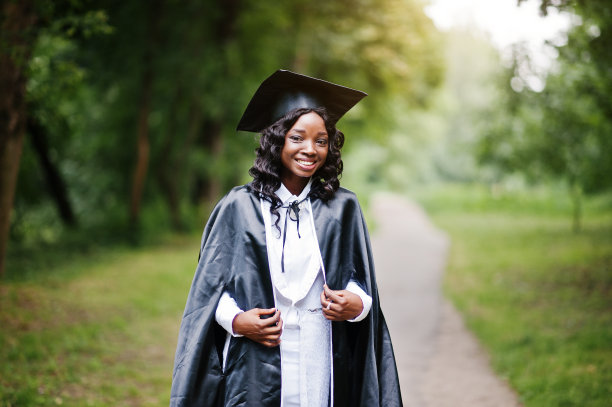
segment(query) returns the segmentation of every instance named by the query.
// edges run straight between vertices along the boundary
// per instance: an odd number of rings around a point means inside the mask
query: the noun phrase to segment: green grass
[[[119,248],[96,254],[90,262],[81,256],[75,260],[62,262],[43,271],[38,270],[27,278],[8,279],[0,284],[0,406],[166,406],[168,402],[174,352],[180,319],[195,267],[199,240],[198,236],[168,238],[162,245],[134,250]]]
[[[557,191],[544,190],[507,193],[495,198],[485,189],[477,187],[451,187],[421,191],[415,195],[429,210],[436,223],[451,236],[452,246],[444,287],[447,294],[463,314],[467,324],[490,353],[493,366],[501,376],[507,378],[525,406],[611,406],[612,402],[612,215],[609,196],[586,201],[583,232],[576,234],[571,231],[571,210],[568,199]]]

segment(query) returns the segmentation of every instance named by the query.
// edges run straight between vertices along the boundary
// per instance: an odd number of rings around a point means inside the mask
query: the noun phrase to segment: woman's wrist
[[[232,320],[232,335],[237,336],[243,336],[241,332],[239,332],[240,328],[240,325],[236,323],[236,321],[244,312],[245,311],[241,311],[237,313],[236,314]]]

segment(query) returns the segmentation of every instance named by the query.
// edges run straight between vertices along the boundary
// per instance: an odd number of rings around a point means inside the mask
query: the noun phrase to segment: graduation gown
[[[275,306],[267,255],[264,223],[258,196],[247,185],[233,188],[215,207],[204,230],[198,263],[181,324],[174,366],[170,407],[215,406],[280,406],[281,390],[279,347],[269,348],[243,337],[231,338],[225,368],[222,367],[226,331],[215,322],[215,312],[222,293],[227,290],[241,309],[271,308]],[[335,407],[354,406],[402,406],[396,366],[389,333],[380,307],[368,232],[355,194],[341,187],[329,201],[311,198],[315,227],[329,287],[335,290],[345,288],[352,277],[373,298],[369,315],[360,322],[332,322],[333,403]]]

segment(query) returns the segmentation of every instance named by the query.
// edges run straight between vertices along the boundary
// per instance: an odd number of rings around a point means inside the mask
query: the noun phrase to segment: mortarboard
[[[319,79],[285,70],[278,70],[262,82],[249,103],[238,125],[237,130],[260,132],[290,111],[297,108],[308,108],[325,107],[331,120],[335,124],[346,112],[368,94],[363,92]]]

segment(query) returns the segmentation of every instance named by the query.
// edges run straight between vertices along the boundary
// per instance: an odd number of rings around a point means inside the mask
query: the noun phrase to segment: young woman
[[[390,338],[379,304],[368,234],[357,199],[351,192],[339,187],[342,164],[340,152],[345,137],[335,126],[338,119],[364,96],[362,92],[287,71],[278,71],[262,83],[246,110],[237,129],[262,133],[255,163],[250,172],[254,181],[231,191],[215,207],[204,230],[199,260],[180,329],[170,406],[401,406],[397,373]]]

